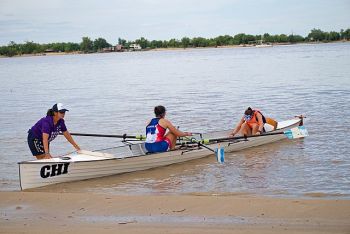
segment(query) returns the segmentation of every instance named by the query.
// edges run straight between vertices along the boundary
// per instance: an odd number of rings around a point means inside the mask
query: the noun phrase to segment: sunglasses
[[[252,117],[252,115],[244,115],[244,119],[247,121],[249,121]]]

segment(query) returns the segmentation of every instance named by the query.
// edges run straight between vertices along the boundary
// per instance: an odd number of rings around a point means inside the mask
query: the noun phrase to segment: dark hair
[[[163,106],[159,105],[160,106],[156,106],[154,109],[154,112],[156,117],[164,117],[166,110],[167,109]]]
[[[253,111],[251,107],[249,107],[245,110],[244,114],[247,115],[252,115],[253,113]]]
[[[47,114],[47,116],[54,116],[54,111],[52,109],[48,109]]]

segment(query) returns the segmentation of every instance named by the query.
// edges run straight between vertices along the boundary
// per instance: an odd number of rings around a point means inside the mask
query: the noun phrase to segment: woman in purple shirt
[[[75,142],[70,134],[67,130],[64,121],[65,112],[69,110],[65,109],[61,103],[56,103],[52,108],[47,111],[47,116],[40,119],[28,132],[28,144],[31,151],[33,155],[38,159],[44,159],[53,158],[50,154],[49,147],[50,142],[55,139],[60,132],[62,132],[66,139],[73,145],[76,150],[80,150],[80,148]]]

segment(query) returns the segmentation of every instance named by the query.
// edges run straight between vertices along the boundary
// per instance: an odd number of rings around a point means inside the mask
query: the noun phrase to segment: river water
[[[190,193],[251,194],[288,197],[300,197],[309,196],[350,198],[350,148],[349,144],[350,108],[350,43],[275,46],[270,48],[234,48],[196,49],[79,55],[0,58],[0,191],[19,190],[17,162],[33,159],[26,143],[27,130],[56,102],[62,102],[70,109],[65,118],[68,129],[72,132],[111,134],[134,134],[143,133],[146,122],[153,117],[153,107],[160,104],[166,106],[168,119],[185,131],[202,132],[232,128],[236,124],[245,108],[249,106],[260,109],[266,115],[279,120],[286,120],[300,114],[306,115],[305,125],[311,135],[305,139],[287,140],[238,152],[227,154],[225,165],[218,164],[213,156],[180,164],[144,171],[79,182],[60,184],[38,189],[40,191],[65,192],[87,192],[121,194],[185,194]],[[74,137],[82,149],[92,150],[119,145],[118,139]],[[63,137],[59,137],[51,145],[51,152],[57,156],[74,150]]]

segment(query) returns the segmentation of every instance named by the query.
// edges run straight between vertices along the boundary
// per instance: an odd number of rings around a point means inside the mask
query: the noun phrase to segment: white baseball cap
[[[53,105],[52,110],[55,112],[65,112],[70,110],[66,109],[65,109],[62,103],[57,103]]]

